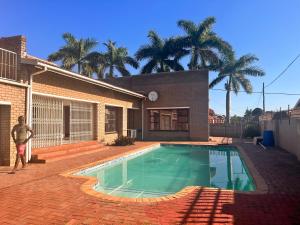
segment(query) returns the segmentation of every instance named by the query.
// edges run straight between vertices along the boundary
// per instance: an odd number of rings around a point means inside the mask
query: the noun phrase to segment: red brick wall
[[[17,122],[17,118],[21,115],[26,116],[26,88],[0,83],[0,102],[2,101],[11,103],[10,107],[4,107],[2,104],[0,107],[0,122],[1,120],[0,129],[0,135],[4,133],[5,138],[0,140],[0,165],[13,165],[15,159],[16,151],[15,145],[11,137],[7,135],[13,127]],[[11,109],[9,113],[9,108]]]
[[[21,63],[21,57],[23,57],[26,53],[26,39],[24,36],[18,35],[20,36],[4,37],[0,38],[0,48],[1,48],[17,53],[18,71],[18,81],[22,81],[21,80],[25,83],[28,79],[27,80],[27,76],[24,76],[21,70],[20,61]]]
[[[21,56],[23,56],[26,51],[26,39],[24,36],[18,35],[20,36],[4,37],[0,38],[0,48],[3,48],[14,52]]]

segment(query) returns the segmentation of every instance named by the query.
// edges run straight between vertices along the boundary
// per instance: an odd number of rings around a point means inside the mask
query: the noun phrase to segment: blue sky
[[[208,16],[214,16],[217,20],[213,30],[230,43],[238,56],[249,53],[255,54],[260,60],[257,65],[261,66],[266,72],[266,77],[251,79],[255,91],[260,91],[262,87],[262,82],[269,83],[300,53],[300,0],[253,0],[249,1],[229,0],[130,0],[88,1],[54,0],[48,1],[16,0],[0,0],[1,9],[0,20],[0,37],[21,34],[26,35],[28,42],[28,53],[40,57],[45,58],[51,53],[57,50],[63,43],[61,36],[63,32],[70,32],[78,37],[94,37],[101,43],[109,39],[115,40],[120,45],[128,48],[130,54],[134,54],[140,45],[147,43],[147,34],[150,29],[155,30],[163,37],[183,34],[176,24],[179,19],[188,19],[198,23]],[[282,77],[266,90],[266,92],[279,92],[300,93],[300,58]],[[262,100],[259,94],[248,95],[241,93],[237,96],[232,96],[232,114],[242,115],[247,108],[262,107]],[[279,110],[280,107],[285,108],[289,105],[294,106],[299,96],[266,95],[266,110]],[[218,113],[225,114],[225,92],[210,91],[210,106]],[[223,88],[225,84],[220,84],[216,88]],[[210,79],[214,78],[215,74],[211,73]],[[132,70],[135,75],[139,71]]]

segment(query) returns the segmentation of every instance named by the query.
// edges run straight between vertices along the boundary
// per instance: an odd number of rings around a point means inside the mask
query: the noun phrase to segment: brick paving
[[[265,181],[268,187],[268,192],[264,194],[253,193],[249,194],[218,189],[200,188],[181,198],[168,201],[153,203],[144,203],[116,202],[93,197],[81,191],[80,186],[86,180],[75,178],[67,178],[58,174],[60,173],[97,160],[110,157],[135,148],[149,145],[152,142],[139,142],[133,147],[112,147],[108,150],[40,165],[36,164],[30,165],[27,169],[19,171],[14,176],[6,173],[10,170],[6,167],[0,167],[0,224],[73,224],[163,224],[264,224],[280,225],[291,224],[300,224],[300,163],[290,154],[284,151],[276,149],[272,150],[263,150],[250,144],[240,143],[258,171]]]

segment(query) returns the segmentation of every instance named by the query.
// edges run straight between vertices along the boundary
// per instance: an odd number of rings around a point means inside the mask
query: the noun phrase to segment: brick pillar
[[[127,110],[128,112],[128,109],[124,107],[125,108],[122,108],[123,113],[122,120],[122,134],[123,136],[127,136],[127,130],[128,122],[127,124],[128,117],[127,113],[128,114]]]

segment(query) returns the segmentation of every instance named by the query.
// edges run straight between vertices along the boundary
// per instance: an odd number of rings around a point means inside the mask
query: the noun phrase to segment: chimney
[[[24,57],[26,54],[26,40],[25,36],[19,35],[17,36],[6,37],[0,38],[0,48],[6,49],[15,52],[20,57]]]

